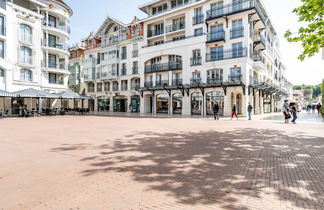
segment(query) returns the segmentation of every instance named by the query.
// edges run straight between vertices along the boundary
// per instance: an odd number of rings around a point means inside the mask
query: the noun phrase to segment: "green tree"
[[[324,48],[324,0],[301,0],[303,4],[299,7],[294,9],[293,12],[299,16],[299,22],[303,22],[307,23],[307,27],[300,27],[297,33],[293,33],[288,30],[285,34],[285,36],[289,42],[302,42],[303,51],[298,57],[298,59],[303,60],[307,57],[311,57],[318,53],[321,48]]]
[[[313,87],[313,98],[316,98],[321,95],[321,86],[319,85],[317,85]]]
[[[297,85],[296,87],[295,85],[293,89],[296,90],[301,90],[302,88],[302,86],[301,85]]]

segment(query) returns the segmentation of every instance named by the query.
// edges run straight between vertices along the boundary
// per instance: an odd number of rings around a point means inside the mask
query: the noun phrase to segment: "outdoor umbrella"
[[[56,95],[43,91],[31,88],[27,89],[26,89],[19,91],[14,92],[14,95],[15,93],[18,97],[29,98],[59,98]]]

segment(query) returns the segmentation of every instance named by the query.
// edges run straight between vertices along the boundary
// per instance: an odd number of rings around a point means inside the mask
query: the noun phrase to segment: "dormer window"
[[[118,31],[118,27],[116,25],[114,28],[114,32]]]
[[[166,10],[167,10],[167,4],[166,3],[161,5],[160,5],[152,8],[152,14],[154,15],[162,12]]]

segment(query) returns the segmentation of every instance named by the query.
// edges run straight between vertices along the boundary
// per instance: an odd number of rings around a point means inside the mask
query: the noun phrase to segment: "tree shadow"
[[[296,137],[281,131],[266,129],[238,129],[230,132],[220,132],[214,131],[182,133],[162,133],[146,132],[129,135],[110,144],[104,144],[98,147],[98,155],[84,158],[79,161],[89,162],[90,168],[80,172],[84,176],[90,176],[100,173],[116,172],[121,173],[130,173],[135,181],[143,183],[149,186],[147,190],[166,192],[180,203],[187,204],[218,204],[223,208],[231,209],[240,208],[253,208],[250,203],[256,200],[261,202],[265,205],[277,205],[276,201],[280,200],[278,208],[288,203],[293,206],[311,209],[324,208],[324,184],[323,180],[324,174],[323,168],[324,164],[324,139],[300,134]],[[83,150],[88,148],[76,145],[68,145],[51,150],[53,151]]]

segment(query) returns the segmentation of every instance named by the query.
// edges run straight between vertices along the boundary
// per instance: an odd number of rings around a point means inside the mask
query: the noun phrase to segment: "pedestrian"
[[[289,119],[291,118],[289,112],[289,108],[287,103],[286,103],[283,108],[283,112],[285,119],[285,123],[289,123]]]
[[[219,120],[219,106],[218,102],[216,102],[213,107],[214,114],[214,118],[215,120]]]
[[[317,105],[318,114],[320,114],[321,104],[319,102]]]
[[[291,122],[295,124],[296,124],[297,114],[297,110],[295,105],[292,106],[290,111],[293,117],[292,121]]]
[[[237,119],[238,121],[237,108],[236,104],[234,104],[232,110],[232,114],[231,119],[233,119],[234,115]]]
[[[252,120],[252,113],[253,107],[249,102],[248,107],[248,120]]]

